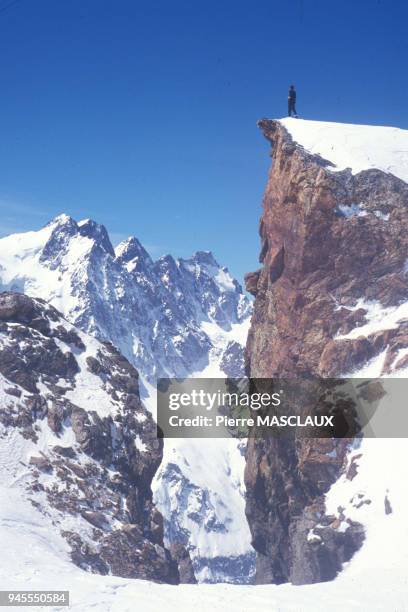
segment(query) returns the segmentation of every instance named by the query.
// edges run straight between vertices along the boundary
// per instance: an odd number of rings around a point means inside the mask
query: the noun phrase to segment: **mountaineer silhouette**
[[[290,117],[292,116],[297,117],[296,106],[296,91],[294,85],[291,85],[289,89],[288,98],[288,116]]]

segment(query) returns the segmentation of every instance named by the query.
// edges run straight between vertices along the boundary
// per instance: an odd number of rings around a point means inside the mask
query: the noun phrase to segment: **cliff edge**
[[[265,192],[260,227],[262,268],[246,276],[246,289],[256,297],[247,346],[248,371],[252,377],[293,377],[300,374],[324,377],[390,375],[407,367],[408,337],[408,132],[391,128],[329,124],[291,119],[279,120],[262,119],[258,125],[272,146],[272,164]],[[333,579],[364,541],[364,528],[357,522],[326,514],[325,497],[331,486],[348,469],[349,440],[263,440],[250,438],[247,451],[246,482],[248,499],[246,511],[257,555],[257,582],[291,582],[299,584]]]

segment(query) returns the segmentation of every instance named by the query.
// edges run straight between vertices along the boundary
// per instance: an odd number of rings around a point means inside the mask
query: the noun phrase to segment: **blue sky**
[[[115,242],[126,235],[136,234],[155,257],[167,252],[184,257],[198,249],[209,249],[239,277],[258,266],[258,224],[269,162],[268,145],[256,128],[257,118],[284,116],[288,85],[294,82],[298,91],[298,111],[304,118],[408,127],[407,44],[407,2],[367,0],[334,2],[315,0],[197,1],[172,0],[20,0],[3,10],[12,0],[0,0],[0,234],[36,228],[63,211],[78,219],[90,217],[106,225]]]

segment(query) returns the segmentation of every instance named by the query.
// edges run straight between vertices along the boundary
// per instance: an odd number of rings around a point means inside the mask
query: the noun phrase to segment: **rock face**
[[[247,347],[248,355],[247,369],[252,377],[292,377],[302,374],[325,377],[346,375],[358,371],[364,376],[364,367],[375,360],[380,364],[377,376],[406,365],[404,358],[408,344],[407,323],[403,313],[408,297],[407,269],[408,251],[408,185],[399,178],[373,168],[353,175],[350,169],[334,172],[332,162],[310,153],[294,141],[279,121],[263,120],[258,124],[272,145],[272,165],[265,193],[260,228],[262,269],[247,275],[247,288],[256,298]],[[347,440],[264,440],[251,438],[248,443],[246,472],[247,504],[246,511],[257,556],[257,582],[292,582],[298,584],[330,580],[361,545],[364,537],[362,526],[352,520],[345,523],[325,514],[324,495],[344,470],[348,451]],[[382,316],[392,322],[384,325],[381,321]]]
[[[53,523],[70,545],[72,560],[82,568],[99,573],[174,583],[179,583],[178,563],[182,563],[182,575],[190,581],[194,578],[188,571],[188,552],[180,549],[174,559],[163,544],[163,519],[152,500],[151,482],[162,458],[162,443],[156,436],[156,426],[151,416],[140,403],[137,371],[110,343],[103,344],[74,328],[54,308],[43,301],[20,294],[0,293],[0,424],[3,450],[21,453],[20,465],[25,467],[18,480],[24,484],[26,496],[38,510],[52,516]]]

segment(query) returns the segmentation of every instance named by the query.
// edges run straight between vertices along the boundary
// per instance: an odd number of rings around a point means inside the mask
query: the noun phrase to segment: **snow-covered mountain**
[[[0,288],[42,297],[51,303],[74,324],[101,339],[108,339],[130,360],[147,380],[152,381],[158,376],[182,376],[204,368],[208,363],[210,350],[215,347],[210,332],[205,326],[211,324],[226,334],[248,319],[250,304],[237,281],[231,277],[227,269],[219,266],[210,252],[198,252],[189,259],[175,259],[169,254],[154,262],[137,239],[132,237],[113,248],[105,228],[91,220],[77,222],[67,215],[59,215],[41,230],[8,236],[0,240]]]
[[[77,222],[66,215],[60,215],[39,231],[13,235],[0,239],[0,290],[10,290],[45,299],[63,313],[70,322],[98,339],[111,341],[136,367],[143,382],[142,396],[147,406],[154,415],[156,408],[154,381],[159,376],[198,376],[219,377],[242,375],[244,366],[243,352],[250,320],[251,303],[226,268],[220,266],[210,252],[198,252],[188,259],[175,259],[169,254],[154,262],[137,238],[132,237],[113,248],[105,228],[91,220]],[[154,481],[155,500],[164,517],[165,538],[168,545],[182,541],[190,551],[197,577],[201,580],[250,581],[253,575],[254,557],[244,510],[243,472],[245,463],[242,446],[233,441],[213,440],[212,453],[205,453],[200,440],[165,440],[164,457]]]
[[[34,524],[40,520],[38,512],[52,521],[52,536],[65,540],[64,546],[75,565],[92,572],[179,583],[178,559],[182,556],[176,548],[173,559],[163,544],[163,520],[152,500],[151,481],[162,459],[162,441],[157,439],[155,422],[139,399],[137,371],[110,343],[103,344],[69,324],[57,310],[42,300],[15,293],[0,293],[0,467],[2,487],[9,487],[11,496],[29,500]]]
[[[288,611],[367,610],[378,612],[407,609],[407,441],[398,439],[364,439],[352,445],[343,440],[308,441],[292,448],[262,440],[246,451],[249,502],[247,508],[254,544],[263,561],[258,564],[259,580],[310,582],[334,579],[305,586],[282,585],[157,585],[150,582],[90,574],[70,563],[70,549],[60,531],[61,516],[50,503],[49,515],[35,511],[29,499],[41,500],[44,490],[26,490],[34,467],[40,473],[36,483],[46,488],[56,482],[61,464],[77,503],[92,497],[89,492],[82,498],[77,496],[79,468],[95,463],[77,446],[75,459],[59,460],[60,448],[76,444],[68,418],[58,434],[53,433],[55,422],[51,406],[49,423],[44,411],[14,410],[18,402],[26,403],[28,393],[19,380],[7,379],[0,388],[4,419],[0,449],[0,538],[9,554],[0,571],[2,588],[59,588],[72,590],[73,609],[124,612],[138,606],[146,612],[166,607],[170,610],[279,610]],[[408,132],[367,126],[349,126],[286,119],[279,122],[265,120],[261,124],[273,146],[273,165],[265,196],[261,232],[263,269],[248,275],[248,288],[257,296],[249,338],[250,368],[255,377],[310,370],[323,376],[392,377],[382,382],[387,390],[395,376],[406,376],[408,359],[408,293],[407,272],[408,250]],[[184,535],[199,577],[233,578],[235,570],[245,571],[250,534],[244,522],[241,472],[244,461],[238,445],[230,448],[222,441],[202,440],[165,444],[164,459],[153,484],[156,499],[166,515],[167,537]],[[40,290],[75,309],[76,299],[71,296],[71,278],[82,278],[83,266],[76,266],[76,255],[71,252],[72,271],[69,282],[51,261],[43,265],[37,234],[23,238],[21,250],[16,236],[2,247],[2,282],[33,293]],[[48,333],[55,345],[72,354],[81,367],[57,382],[69,402],[97,401],[96,412],[108,389],[87,382],[78,386],[84,372],[89,377],[86,355],[97,358],[97,346],[107,359],[111,351],[75,331],[86,348],[72,346],[72,331],[66,322],[61,324],[65,331],[46,330],[35,316],[30,346],[37,346],[41,335]],[[196,328],[210,340],[205,358],[194,366],[199,374],[221,375],[220,363],[236,368],[235,354],[244,339],[248,319],[225,325],[207,314]],[[28,323],[9,321],[0,328],[6,365],[10,339],[21,352],[21,364],[7,373],[11,376],[23,371],[27,340],[20,332]],[[108,523],[114,527],[110,498],[114,482],[110,471],[103,481]],[[144,457],[150,439],[135,425],[139,436],[135,457]],[[18,428],[33,429],[35,440],[11,433]],[[40,395],[56,392],[47,380],[39,388]],[[113,415],[122,413],[115,399],[107,393]],[[72,368],[72,357],[57,361],[56,368]],[[115,261],[117,257],[106,244],[100,249]],[[40,472],[51,462],[54,475]],[[139,411],[151,423],[149,412],[140,407]],[[146,403],[153,410],[154,398],[151,394]],[[101,228],[96,242],[105,242]],[[63,485],[56,493],[67,498]],[[12,421],[21,413],[22,424]],[[73,244],[81,244],[81,231]],[[363,536],[356,547],[354,536]]]

